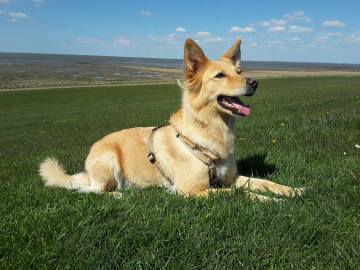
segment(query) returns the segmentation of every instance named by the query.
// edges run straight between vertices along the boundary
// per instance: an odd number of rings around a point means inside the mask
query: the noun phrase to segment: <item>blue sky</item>
[[[182,59],[185,39],[190,38],[198,42],[210,59],[218,59],[235,41],[238,37],[242,37],[242,59],[256,61],[289,61],[351,63],[360,63],[360,1],[336,0],[319,1],[315,0],[291,1],[226,1],[198,1],[192,0],[170,1],[150,0],[146,1],[100,0],[0,0],[0,52],[46,53],[169,58]]]

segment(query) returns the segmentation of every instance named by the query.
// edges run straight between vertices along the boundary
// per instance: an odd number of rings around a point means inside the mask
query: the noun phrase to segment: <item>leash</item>
[[[216,169],[215,165],[219,163],[219,159],[214,160],[210,158],[210,157],[206,155],[197,147],[193,148],[188,145],[178,133],[177,132],[176,136],[182,143],[192,154],[206,165],[208,169],[209,183],[212,184],[216,179]],[[173,181],[168,177],[165,174],[158,164],[152,149],[153,147],[153,138],[156,131],[163,127],[164,126],[158,126],[152,130],[152,132],[150,135],[148,145],[148,157],[149,161],[153,164],[166,180],[172,185],[174,185]]]

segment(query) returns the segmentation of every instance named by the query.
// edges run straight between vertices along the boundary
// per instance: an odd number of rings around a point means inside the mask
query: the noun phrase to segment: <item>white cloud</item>
[[[146,11],[147,12],[142,11],[142,12],[139,13],[146,16],[149,16],[154,17],[156,16],[151,13],[152,12]]]
[[[16,21],[16,19],[8,19],[7,21],[15,23]]]
[[[326,27],[347,27],[347,24],[343,23],[342,23],[339,21],[324,21],[322,25]]]
[[[257,46],[257,43],[253,43],[253,44],[250,45],[254,47]]]
[[[271,22],[271,24],[276,25],[286,25],[288,22],[286,20],[280,19],[273,19],[269,22]]]
[[[250,33],[258,31],[254,28],[250,27],[241,28],[237,27],[232,27],[229,31],[229,33]]]
[[[184,41],[188,38],[190,38],[194,40],[200,45],[209,45],[218,46],[218,45],[228,41],[235,42],[236,40],[235,38],[231,38],[215,37],[209,32],[200,31],[202,32],[192,33],[178,34],[164,35],[166,36],[161,35],[147,36],[147,38],[154,42],[158,43],[162,46],[165,44],[177,45],[182,47],[184,45]],[[251,39],[242,39],[245,40],[253,40]]]
[[[257,25],[267,28],[273,27],[276,26],[282,26],[287,24],[289,22],[283,19],[273,19],[271,20],[269,21],[271,22],[265,21],[266,22],[261,21],[256,24]]]
[[[340,36],[345,35],[343,33],[339,32],[335,33],[326,33],[327,36]]]
[[[263,27],[270,27],[273,25],[271,24],[270,23],[266,21],[267,22],[259,22],[259,25]]]
[[[176,34],[170,34],[172,35],[162,36],[158,35],[154,36],[150,36],[146,37],[156,42],[159,42],[167,44],[175,44],[180,43],[182,44],[183,40],[183,36],[180,36]],[[181,39],[181,42],[180,41]]]
[[[14,13],[10,12],[9,15],[16,18],[31,18],[31,17],[25,14],[18,12],[19,13]]]
[[[122,38],[118,38],[114,39],[113,45],[130,45],[131,43],[132,42],[128,39],[121,37]]]
[[[336,39],[332,37],[340,37],[347,38],[350,36],[347,34],[338,32],[336,33],[322,33],[320,32],[318,36],[314,39],[314,42],[319,43],[327,43]]]
[[[80,37],[75,40],[76,43],[88,44],[92,44],[103,45],[105,44],[105,42],[99,39],[95,38],[84,38]]]
[[[279,45],[285,43],[283,41],[277,40],[270,40],[269,43],[271,45]]]
[[[322,36],[317,36],[314,41],[318,43],[327,43],[329,39],[329,36],[325,35],[320,35]]]
[[[211,34],[212,33],[208,32],[201,31],[197,33],[197,35],[202,36],[210,36]]]
[[[284,15],[282,19],[273,19],[269,21],[261,21],[255,24],[250,24],[250,26],[254,26],[258,25],[262,27],[269,28],[273,28],[275,29],[274,30],[269,31],[271,32],[275,32],[279,30],[275,30],[280,28],[274,28],[274,27],[277,26],[284,26],[290,22],[297,21],[301,21],[310,22],[314,20],[309,17],[310,16],[305,16],[305,13],[302,11],[298,11],[300,12],[295,12]]]
[[[9,0],[0,0],[0,4],[1,3],[9,4],[10,3]]]
[[[272,33],[282,32],[285,31],[286,27],[282,26],[277,26],[275,27],[269,28],[267,31],[267,32]]]
[[[293,42],[300,41],[300,38],[299,37],[295,37],[291,39],[290,38],[290,42]]]
[[[294,12],[287,14],[283,16],[288,22],[295,21],[301,21],[310,22],[314,20],[309,17],[310,16],[305,16],[305,13],[302,11],[298,11],[300,12]]]
[[[83,43],[84,39],[81,37],[80,37],[76,39],[76,42],[79,43]]]
[[[302,11],[297,12],[293,13],[294,16],[304,16],[304,12]]]
[[[0,14],[3,13],[2,9],[1,11],[0,9]]]
[[[223,38],[215,37],[213,38],[205,39],[204,42],[220,42],[225,40]]]
[[[356,44],[358,47],[360,43],[360,31],[357,32],[353,34],[341,33],[337,33],[334,35],[338,36],[342,36],[344,44]]]
[[[186,29],[179,27],[180,28],[176,28],[175,31],[176,32],[186,32]]]
[[[313,31],[315,30],[310,27],[300,27],[293,25],[294,26],[289,26],[289,30],[287,30],[291,33],[308,33]]]
[[[149,36],[149,38],[155,41],[158,40],[162,39],[164,38],[158,35],[155,36]]]

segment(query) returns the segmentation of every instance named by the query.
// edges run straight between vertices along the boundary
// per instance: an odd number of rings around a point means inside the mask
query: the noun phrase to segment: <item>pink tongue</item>
[[[247,106],[241,106],[241,113],[245,115],[250,115],[250,105],[245,105]]]
[[[228,99],[236,110],[239,111],[239,110],[241,106],[241,113],[245,115],[250,115],[250,105],[245,105],[239,98],[235,98],[229,97]]]

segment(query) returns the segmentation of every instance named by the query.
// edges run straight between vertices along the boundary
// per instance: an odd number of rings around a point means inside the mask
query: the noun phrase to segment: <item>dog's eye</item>
[[[227,76],[223,73],[220,73],[216,75],[215,78],[223,78]]]

